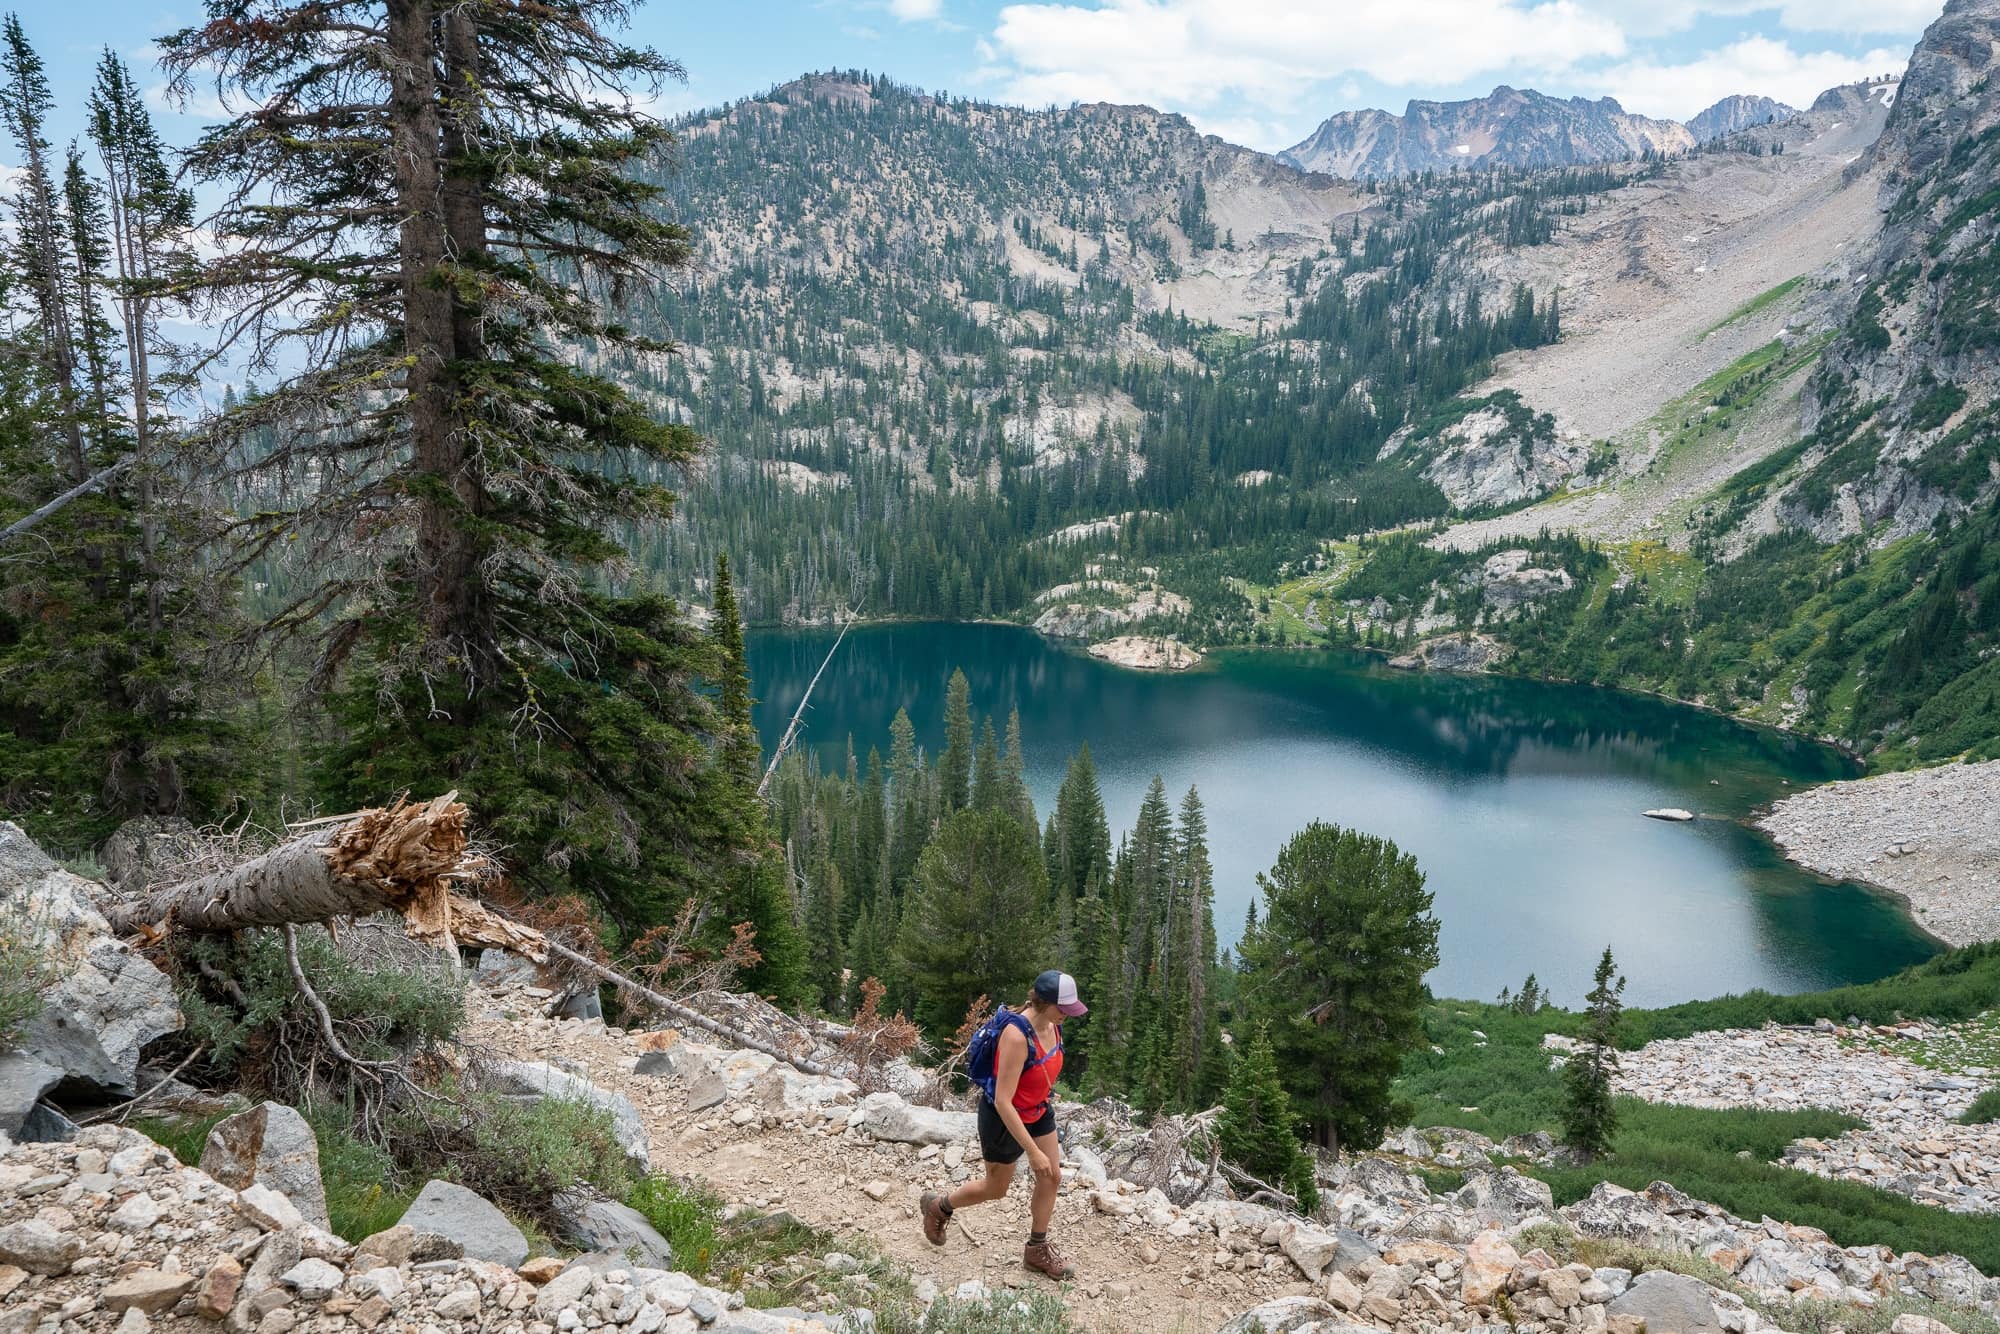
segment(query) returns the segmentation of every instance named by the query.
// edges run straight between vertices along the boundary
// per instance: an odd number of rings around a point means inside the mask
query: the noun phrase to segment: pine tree
[[[1295,1196],[1304,1212],[1316,1210],[1318,1202],[1309,1156],[1302,1149],[1291,1100],[1279,1075],[1268,1026],[1259,1024],[1233,1064],[1216,1125],[1217,1140],[1223,1156],[1244,1171]]]
[[[1561,1116],[1565,1144],[1590,1160],[1610,1153],[1618,1119],[1611,1084],[1618,1068],[1617,1043],[1621,1021],[1624,978],[1616,975],[1612,952],[1607,946],[1595,970],[1593,989],[1589,992],[1581,1047],[1571,1053],[1563,1069],[1563,1102]]]
[[[1201,1091],[1212,1083],[1203,1068],[1208,1052],[1219,1043],[1219,1018],[1210,1002],[1216,947],[1213,914],[1213,873],[1207,848],[1205,810],[1195,787],[1190,787],[1181,804],[1175,848],[1173,881],[1172,1006],[1176,1019],[1174,1062],[1176,1085],[1186,1100],[1197,1101]]]
[[[1039,827],[1033,801],[1028,789],[1025,776],[1025,761],[1022,746],[1020,715],[1018,708],[1010,712],[1006,731],[1002,775],[1007,798],[1026,827],[1032,831]]]
[[[32,543],[8,553],[7,596],[0,604],[0,805],[17,811],[37,834],[68,844],[93,843],[130,815],[217,814],[235,799],[255,799],[274,759],[242,748],[231,711],[243,709],[241,677],[223,683],[208,648],[234,629],[234,584],[196,567],[207,522],[186,459],[170,459],[164,411],[184,386],[179,351],[160,337],[161,314],[185,303],[166,290],[190,263],[192,199],[174,185],[148,111],[119,59],[106,53],[90,95],[88,132],[107,177],[96,179],[74,143],[57,166],[44,130],[54,105],[41,61],[11,14],[0,31],[0,113],[21,164],[6,221],[4,305],[9,326],[5,391],[32,425],[0,445],[0,519],[32,510],[94,476],[112,477],[39,524]]]
[[[1266,905],[1262,922],[1239,946],[1245,992],[1256,1013],[1268,1021],[1275,1050],[1296,1106],[1321,1146],[1331,1149],[1378,1142],[1392,1112],[1392,1088],[1406,1050],[1422,1038],[1423,976],[1438,963],[1438,921],[1430,912],[1433,901],[1414,859],[1384,840],[1316,821],[1287,842],[1270,873],[1257,878]]]
[[[823,853],[812,862],[810,878],[805,888],[808,965],[816,1004],[827,1010],[838,1009],[845,989],[842,971],[844,964],[844,943],[839,926],[843,888],[839,871],[831,858]]]
[[[974,729],[969,706],[969,684],[962,671],[955,669],[948,683],[945,719],[946,745],[939,759],[938,778],[944,814],[964,809],[970,804],[974,753]]]
[[[1012,814],[1015,809],[1010,800],[1003,779],[998,742],[990,716],[983,723],[980,743],[976,753],[970,806],[978,810],[1001,810]]]
[[[1066,881],[1080,897],[1093,880],[1100,884],[1110,882],[1110,830],[1087,742],[1071,759],[1051,816],[1052,839],[1051,848],[1052,878]]]
[[[755,792],[761,777],[745,644],[727,555],[717,554],[711,636],[718,656],[718,699],[721,729],[720,751],[727,773],[717,799],[729,801],[754,853],[738,864],[721,868],[714,912],[708,915],[704,944],[720,950],[740,922],[753,927],[759,960],[742,973],[740,984],[784,1004],[797,1004],[807,995],[811,967],[801,926],[802,914],[788,886],[781,849],[769,832],[764,807]]]
[[[951,1033],[977,995],[1018,1000],[1045,964],[1052,931],[1046,874],[1034,839],[1009,812],[962,811],[946,820],[920,856],[914,890],[899,933],[898,955],[916,993],[915,1016],[933,1036]]]
[[[186,166],[219,200],[210,226],[236,243],[206,271],[207,296],[236,315],[240,356],[296,368],[281,385],[211,426],[217,440],[246,452],[254,479],[310,477],[315,485],[280,491],[239,534],[235,568],[291,552],[301,571],[269,625],[313,636],[343,742],[328,754],[322,784],[329,800],[363,805],[399,790],[457,786],[526,888],[589,894],[627,931],[661,920],[688,897],[707,898],[760,834],[730,790],[731,770],[709,745],[719,710],[701,684],[720,670],[715,645],[660,595],[616,592],[610,580],[631,556],[622,535],[666,520],[675,498],[654,480],[693,459],[701,440],[689,424],[658,421],[648,403],[580,365],[568,350],[587,346],[595,363],[645,362],[661,348],[617,320],[614,309],[689,259],[689,240],[634,169],[656,159],[672,136],[642,108],[677,65],[610,35],[630,11],[624,0],[553,0],[530,8],[500,0],[269,0],[207,0],[208,20],[162,39],[169,88],[183,97],[210,79],[238,111],[201,135]]]

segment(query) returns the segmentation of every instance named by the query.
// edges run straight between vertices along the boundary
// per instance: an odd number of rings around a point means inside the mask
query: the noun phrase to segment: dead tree
[[[313,822],[306,832],[236,866],[152,892],[107,914],[113,931],[158,937],[174,930],[219,932],[314,923],[395,911],[412,938],[441,947],[495,947],[514,950],[541,962],[547,958],[540,934],[509,921],[452,889],[487,877],[497,870],[488,858],[470,848],[466,834],[467,810],[453,791],[427,802],[406,802]]]
[[[704,1015],[452,890],[497,875],[498,867],[468,845],[466,808],[452,791],[425,803],[406,802],[312,822],[299,836],[236,866],[153,892],[106,914],[114,932],[158,939],[172,931],[225,932],[259,927],[280,928],[395,912],[413,939],[444,948],[498,948],[544,963],[553,955],[587,970],[682,1024],[706,1031],[739,1047],[759,1051],[813,1076],[837,1073],[828,1066]]]

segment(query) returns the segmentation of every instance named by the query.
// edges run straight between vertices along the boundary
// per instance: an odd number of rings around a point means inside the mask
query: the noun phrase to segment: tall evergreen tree
[[[789,887],[781,849],[769,831],[757,789],[761,776],[746,650],[728,557],[719,553],[715,571],[711,636],[718,656],[718,700],[721,728],[720,753],[727,772],[717,799],[729,801],[752,848],[745,859],[721,869],[715,912],[707,916],[706,945],[717,950],[728,941],[736,924],[747,922],[754,928],[759,960],[738,979],[745,987],[789,1005],[805,998],[811,965],[801,929],[803,914]]]
[[[1332,1149],[1377,1143],[1392,1114],[1392,1088],[1406,1050],[1422,1038],[1423,976],[1438,963],[1438,921],[1430,912],[1433,900],[1415,860],[1385,840],[1315,821],[1288,842],[1268,875],[1257,877],[1266,906],[1261,924],[1238,947],[1255,1012],[1269,1023],[1274,1050],[1297,1108],[1320,1145]]]
[[[40,523],[31,545],[9,553],[6,596],[0,599],[0,804],[19,811],[36,833],[71,845],[93,842],[133,814],[214,814],[235,798],[257,797],[260,755],[238,750],[209,647],[232,633],[233,585],[195,568],[207,524],[187,463],[164,447],[166,407],[181,388],[177,350],[160,337],[160,313],[172,306],[191,254],[191,198],[174,185],[149,114],[122,63],[107,52],[90,95],[88,130],[106,179],[96,180],[76,145],[63,156],[59,181],[45,126],[54,105],[42,65],[16,16],[0,24],[0,115],[21,164],[6,218],[9,239],[0,250],[10,280],[0,298],[13,333],[6,389],[32,424],[0,453],[0,519],[28,512],[94,477],[110,478]],[[226,701],[242,708],[241,677],[231,682]]]
[[[238,111],[201,135],[187,164],[220,200],[209,226],[237,242],[207,270],[207,288],[252,363],[294,368],[283,384],[214,424],[215,435],[249,451],[247,484],[287,475],[316,484],[280,492],[240,529],[238,565],[296,552],[297,576],[273,627],[314,632],[322,649],[313,680],[330,685],[344,740],[329,753],[324,785],[332,800],[361,803],[404,789],[458,786],[527,887],[590,893],[628,930],[657,921],[689,894],[706,897],[759,834],[730,792],[731,768],[711,747],[718,707],[697,685],[718,675],[716,647],[662,597],[616,590],[629,555],[619,534],[668,517],[674,496],[654,480],[694,457],[700,439],[563,351],[588,346],[597,361],[646,360],[662,348],[617,321],[613,309],[690,256],[686,230],[659,217],[657,191],[636,175],[671,139],[642,108],[677,65],[611,35],[630,10],[625,0],[267,0],[206,0],[207,19],[163,39],[170,91],[184,98],[209,79]]]
[[[990,716],[982,723],[980,743],[976,753],[970,805],[973,809],[1006,811],[1011,814],[1016,811],[1005,784],[996,734]]]
[[[1093,882],[1101,885],[1110,883],[1111,849],[1110,830],[1089,748],[1086,742],[1071,759],[1051,815],[1054,837],[1051,857],[1052,875],[1068,883],[1080,898]]]
[[[955,670],[948,681],[945,720],[946,746],[938,761],[938,779],[943,815],[964,809],[970,804],[974,757],[974,730],[969,701],[969,684],[962,670]]]
[[[1019,1004],[1034,976],[1046,965],[1051,931],[1048,888],[1042,861],[1033,838],[1010,813],[965,811],[945,820],[919,860],[916,889],[902,923],[898,952],[917,993],[917,1019],[933,1036],[952,1033],[972,1001],[982,993],[1000,1003]]]

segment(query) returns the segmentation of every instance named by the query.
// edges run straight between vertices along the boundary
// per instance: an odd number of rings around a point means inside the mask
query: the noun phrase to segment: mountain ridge
[[[1412,99],[1401,116],[1378,108],[1342,111],[1326,119],[1310,136],[1275,156],[1297,168],[1356,179],[1488,166],[1543,167],[1587,164],[1632,156],[1677,154],[1749,127],[1790,119],[1797,110],[1768,97],[1738,93],[1723,98],[1685,122],[1628,113],[1615,98],[1558,97],[1501,84],[1485,97],[1448,101]]]

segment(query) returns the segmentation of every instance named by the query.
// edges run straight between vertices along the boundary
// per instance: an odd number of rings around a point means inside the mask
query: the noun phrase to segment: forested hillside
[[[1881,137],[1850,169],[1859,187],[1879,191],[1884,224],[1847,282],[1808,302],[1775,341],[1668,408],[1667,459],[1749,416],[1788,379],[1797,384],[1797,414],[1775,448],[1734,460],[1712,488],[1682,504],[1683,524],[1652,541],[1588,544],[1521,540],[1527,563],[1563,573],[1531,607],[1452,597],[1501,547],[1394,540],[1368,580],[1430,633],[1486,626],[1513,647],[1510,670],[1653,689],[1842,740],[1888,764],[2000,755],[2000,418],[1995,417],[1996,229],[2000,224],[2000,103],[1991,79],[2000,8],[1990,0],[1954,0],[1917,48]]]
[[[699,275],[654,300],[657,325],[680,339],[682,355],[647,389],[670,414],[700,423],[718,455],[687,497],[686,522],[642,554],[675,588],[696,592],[717,548],[734,552],[751,620],[814,619],[848,608],[868,616],[1036,616],[1038,597],[1118,555],[1125,589],[1165,580],[1196,604],[1175,626],[1197,641],[1250,632],[1249,609],[1224,576],[1270,577],[1284,562],[1308,558],[1323,539],[1445,513],[1445,497],[1412,468],[1376,462],[1390,432],[1474,381],[1497,353],[1552,340],[1561,324],[1557,298],[1482,278],[1481,255],[1536,243],[1645,168],[1633,165],[1530,176],[1500,171],[1408,180],[1371,195],[1198,135],[1180,118],[1118,106],[1035,112],[940,100],[854,74],[817,76],[680,126],[683,141],[666,188],[699,223]]]

